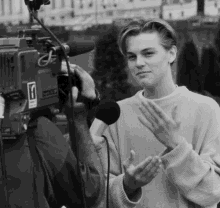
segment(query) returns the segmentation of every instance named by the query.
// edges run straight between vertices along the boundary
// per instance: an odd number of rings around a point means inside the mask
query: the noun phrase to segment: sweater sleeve
[[[169,152],[165,151],[162,155],[162,159],[164,166],[166,172],[168,177],[179,189],[181,194],[185,198],[190,202],[203,207],[211,207],[216,206],[220,199],[220,128],[220,109],[217,103],[213,101],[208,107],[204,108],[199,110],[200,125],[198,125],[197,134],[194,136],[199,138],[192,138],[196,141],[195,145],[189,144],[183,137],[182,141],[176,148]],[[195,146],[201,145],[199,149]],[[211,105],[212,109],[209,109]]]
[[[37,147],[43,159],[44,163],[45,170],[44,172],[47,177],[47,185],[45,188],[47,195],[48,195],[47,191],[53,191],[56,199],[56,206],[63,205],[70,207],[82,207],[82,203],[80,193],[81,184],[79,182],[77,174],[77,160],[73,151],[70,146],[68,141],[64,138],[61,132],[56,125],[47,119],[43,117],[39,118],[38,127],[36,134]],[[102,176],[102,172],[99,167],[99,162],[101,164],[98,160],[97,162],[96,152],[92,153],[92,147],[90,150],[86,150],[91,152],[91,158],[88,162],[80,158],[82,162],[80,162],[80,171],[84,182],[86,203],[90,207],[94,207],[98,204],[101,199],[103,194],[102,190],[104,187],[104,181]],[[51,200],[50,196],[48,196],[48,200]],[[86,151],[81,148],[81,151]]]
[[[136,207],[136,205],[140,202],[142,194],[142,190],[140,188],[140,190],[135,197],[135,200],[129,200],[129,199],[126,194],[123,187],[123,175],[124,175],[122,171],[120,155],[118,149],[119,147],[114,143],[116,143],[114,139],[119,139],[115,136],[117,135],[114,129],[115,125],[111,125],[111,129],[109,128],[106,129],[103,135],[105,136],[108,142],[108,147],[106,141],[103,137],[99,136],[95,136],[97,132],[91,132],[93,136],[93,139],[102,162],[104,169],[106,181],[106,185],[107,184],[108,162],[108,149],[109,151],[110,160],[109,177],[109,206],[113,208],[122,208],[120,207],[131,208]],[[105,192],[105,199],[104,197],[100,207],[103,207],[103,204],[105,204],[106,198],[106,189]],[[94,123],[91,125],[96,125],[94,120]]]

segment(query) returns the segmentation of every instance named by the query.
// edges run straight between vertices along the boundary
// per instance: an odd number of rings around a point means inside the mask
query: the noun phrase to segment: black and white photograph
[[[0,0],[0,208],[220,208],[220,0]]]

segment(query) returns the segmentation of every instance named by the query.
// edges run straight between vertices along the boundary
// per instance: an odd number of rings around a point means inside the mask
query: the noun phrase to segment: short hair
[[[127,51],[126,40],[129,38],[127,37],[136,36],[142,33],[148,32],[153,33],[153,32],[157,32],[160,38],[161,42],[161,44],[165,50],[168,50],[172,48],[172,46],[177,46],[177,36],[175,31],[170,24],[163,20],[158,18],[153,18],[147,19],[139,18],[129,22],[128,24],[123,27],[119,34],[118,42],[119,48],[122,54],[125,56]]]

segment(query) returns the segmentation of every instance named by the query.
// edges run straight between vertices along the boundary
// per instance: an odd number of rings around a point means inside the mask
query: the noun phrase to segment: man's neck
[[[174,92],[177,87],[177,86],[173,81],[171,82],[167,82],[166,84],[162,84],[155,86],[151,88],[147,87],[144,90],[144,97],[145,97],[149,99],[159,99],[163,97],[165,97],[169,95]]]

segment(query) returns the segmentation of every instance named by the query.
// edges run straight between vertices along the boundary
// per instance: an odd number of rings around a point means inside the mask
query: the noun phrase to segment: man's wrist
[[[177,137],[179,138],[176,138],[176,140],[170,143],[167,147],[169,150],[170,151],[171,151],[176,148],[176,147],[180,145],[180,144],[183,140],[185,138],[181,137]]]
[[[129,200],[133,201],[133,199],[135,199],[138,192],[139,192],[139,188],[135,189],[136,190],[131,189],[126,185],[125,184],[123,179],[123,188],[126,194],[129,199]]]

